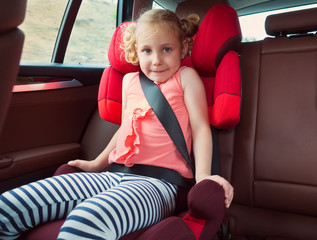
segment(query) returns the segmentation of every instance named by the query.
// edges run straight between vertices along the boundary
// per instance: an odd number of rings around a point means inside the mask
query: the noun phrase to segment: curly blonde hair
[[[129,23],[124,32],[123,39],[123,45],[125,56],[126,61],[131,63],[135,65],[139,65],[139,59],[137,53],[136,45],[138,29],[142,24],[149,24],[166,25],[174,30],[178,36],[181,43],[186,39],[189,44],[189,50],[188,54],[190,55],[191,45],[192,47],[192,41],[191,37],[194,36],[198,29],[200,20],[199,16],[196,14],[191,14],[185,18],[179,19],[175,13],[169,10],[157,9],[152,9],[144,12],[136,22]]]

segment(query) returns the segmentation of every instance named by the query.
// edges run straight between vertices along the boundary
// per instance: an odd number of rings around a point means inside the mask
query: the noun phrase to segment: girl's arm
[[[195,174],[197,183],[205,179],[210,179],[218,183],[223,187],[225,195],[225,204],[227,208],[230,206],[233,196],[233,188],[227,180],[217,175],[211,175],[212,147],[212,137],[208,117],[208,112],[207,103],[204,85],[195,70],[191,68],[185,68],[181,70],[181,80],[184,92],[184,99],[189,115],[193,138],[193,150],[195,158],[195,166],[196,170]]]
[[[98,155],[96,159],[92,160],[93,161],[79,160],[79,159],[68,162],[68,164],[72,166],[77,167],[87,172],[99,172],[106,168],[109,164],[108,159],[110,153],[115,149],[119,132],[121,127],[120,127],[116,132],[104,150]],[[126,88],[127,84],[130,80],[133,75],[133,74],[129,73],[131,74],[126,74],[123,79],[122,94],[122,120],[123,122],[126,106],[127,105]]]

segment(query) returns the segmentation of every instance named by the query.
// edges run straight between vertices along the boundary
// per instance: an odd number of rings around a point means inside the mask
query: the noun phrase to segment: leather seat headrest
[[[26,0],[12,0],[8,1],[0,1],[0,32],[4,32],[15,28],[20,25],[23,21],[25,17],[26,9]]]
[[[291,12],[278,14],[274,15],[271,15],[266,18],[265,27],[267,34],[273,36],[284,36],[290,34],[296,34],[305,33],[317,30],[317,8],[312,8],[314,9],[309,9]]]

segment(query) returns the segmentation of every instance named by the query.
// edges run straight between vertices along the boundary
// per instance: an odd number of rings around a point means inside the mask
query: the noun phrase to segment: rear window
[[[297,7],[279,10],[260,13],[249,15],[239,17],[240,24],[242,32],[243,39],[241,40],[244,42],[250,42],[255,41],[262,40],[268,36],[265,31],[265,21],[267,16],[270,15],[286,12],[296,11],[299,10],[313,8],[317,7],[317,3],[312,5],[308,5],[300,7]]]

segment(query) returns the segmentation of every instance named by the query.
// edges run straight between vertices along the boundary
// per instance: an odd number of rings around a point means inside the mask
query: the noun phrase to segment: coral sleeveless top
[[[178,150],[173,142],[149,105],[144,95],[139,79],[139,73],[135,73],[127,87],[127,104],[124,119],[119,130],[116,147],[109,155],[109,163],[114,163],[123,164],[130,167],[136,164],[140,164],[156,166],[172,169],[178,172],[184,177],[189,178],[193,178],[192,170]],[[184,100],[183,90],[180,79],[181,67],[170,79],[163,83],[159,83],[158,86],[171,106],[181,126],[189,152],[191,151],[191,141],[192,137],[188,112]]]

